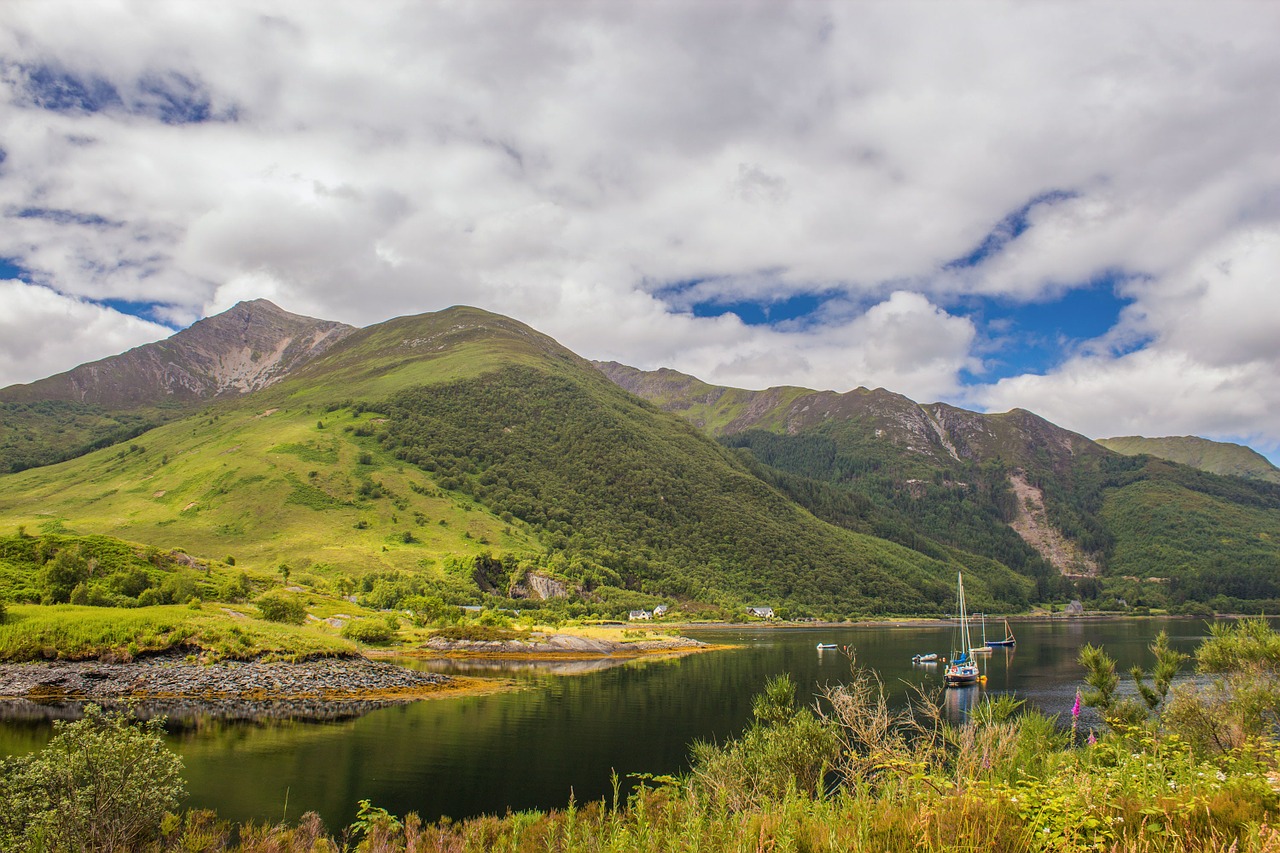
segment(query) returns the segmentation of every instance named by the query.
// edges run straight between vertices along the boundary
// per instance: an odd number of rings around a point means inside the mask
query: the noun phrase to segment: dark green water
[[[952,632],[949,628],[866,627],[858,628],[689,631],[707,642],[737,644],[737,649],[668,660],[651,660],[574,674],[554,674],[545,668],[526,666],[497,674],[520,680],[528,688],[519,692],[429,701],[377,711],[343,723],[204,724],[172,734],[171,743],[185,758],[190,807],[212,807],[229,820],[277,820],[315,809],[332,828],[352,821],[358,799],[366,798],[398,815],[415,810],[426,819],[565,806],[571,794],[580,802],[611,796],[610,773],[674,773],[686,768],[689,743],[698,738],[722,740],[740,733],[750,720],[751,699],[769,677],[788,672],[809,699],[822,684],[848,677],[849,661],[838,653],[816,651],[818,641],[852,645],[860,664],[876,670],[897,702],[905,702],[906,683],[939,684],[939,667],[911,665],[912,653],[949,650]],[[1103,644],[1125,670],[1134,663],[1149,663],[1146,648],[1161,628],[1168,629],[1175,647],[1189,653],[1208,632],[1203,620],[1144,620],[1015,622],[1018,645],[1013,651],[998,650],[988,659],[986,687],[947,692],[951,712],[957,716],[982,695],[1011,692],[1050,714],[1068,714],[1082,674],[1075,660],[1082,643]],[[50,735],[47,723],[0,722],[0,753],[23,753],[40,747]]]

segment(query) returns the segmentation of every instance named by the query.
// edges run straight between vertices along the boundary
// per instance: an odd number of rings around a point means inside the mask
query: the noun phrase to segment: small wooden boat
[[[912,657],[912,663],[935,663],[939,661],[939,657],[937,653],[929,653],[927,654],[917,654]]]
[[[1010,628],[1009,624],[1009,620],[1005,619],[1005,639],[999,640],[987,640],[987,646],[1000,647],[1014,646],[1019,641],[1014,638],[1014,629]]]
[[[837,644],[833,643],[818,643],[816,647],[818,651],[830,650],[834,650],[838,648]]]

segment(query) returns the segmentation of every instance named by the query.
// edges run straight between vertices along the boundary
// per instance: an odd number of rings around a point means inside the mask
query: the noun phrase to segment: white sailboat
[[[964,687],[978,684],[981,676],[977,665],[969,650],[971,643],[962,577],[958,572],[958,602],[960,621],[960,629],[959,652],[948,665],[944,675],[944,686],[949,687]]]
[[[984,655],[991,654],[993,650],[988,643],[985,628],[985,613],[981,614],[982,642],[980,646],[970,648],[969,653],[976,655]]]

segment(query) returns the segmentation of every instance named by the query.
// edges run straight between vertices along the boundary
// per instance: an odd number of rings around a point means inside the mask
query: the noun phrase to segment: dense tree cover
[[[629,397],[599,376],[554,375],[527,368],[509,368],[475,379],[407,390],[378,408],[388,416],[380,439],[396,456],[435,474],[442,488],[464,491],[504,518],[518,519],[536,529],[550,550],[566,558],[566,573],[589,593],[599,586],[709,601],[732,599],[774,603],[789,600],[835,614],[858,612],[944,612],[950,603],[956,564],[835,528],[811,517],[687,425]],[[973,578],[976,596],[987,595],[984,578]],[[1017,601],[992,602],[993,606],[1017,607]]]
[[[792,436],[752,430],[721,439],[722,443],[750,455],[758,475],[821,518],[844,527],[882,537],[934,557],[942,545],[987,557],[1035,580],[1039,601],[1080,597],[1104,609],[1156,607],[1184,610],[1197,601],[1222,611],[1265,612],[1280,599],[1280,485],[1217,475],[1143,456],[1083,455],[1062,463],[1035,449],[1019,472],[1043,492],[1047,521],[1098,561],[1104,577],[1074,586],[1009,528],[1017,509],[1009,483],[1010,468],[998,460],[978,463],[949,460],[926,470],[921,454],[905,455],[886,442],[855,441],[856,426],[844,423]]]
[[[108,412],[99,406],[67,401],[39,401],[26,403],[0,402],[0,473],[13,473],[78,457],[92,451],[132,439],[161,423],[179,414],[179,410],[161,408],[119,412]]]
[[[759,474],[813,513],[833,523],[893,541],[936,558],[951,548],[986,557],[1036,581],[1035,597],[1040,600],[1064,597],[1070,590],[1063,587],[1059,573],[1007,525],[1016,512],[1006,468],[998,463],[956,465],[950,468],[935,468],[927,475],[918,463],[908,466],[898,465],[883,441],[864,459],[830,436],[817,431],[786,436],[755,429],[720,439],[724,445],[745,451],[765,467]],[[1020,596],[1007,590],[998,596],[1010,601]],[[848,425],[840,425],[836,431],[847,435]]]

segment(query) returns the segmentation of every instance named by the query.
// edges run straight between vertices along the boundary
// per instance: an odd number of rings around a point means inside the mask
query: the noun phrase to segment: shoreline
[[[141,717],[167,715],[186,719],[209,716],[232,719],[284,718],[295,719],[344,719],[380,708],[428,699],[511,689],[501,679],[479,679],[426,672],[363,657],[317,658],[297,662],[229,661],[210,663],[190,662],[184,654],[143,657],[130,662],[52,661],[0,665],[0,702],[7,717],[75,717],[85,702],[109,708],[132,708]]]
[[[432,638],[416,648],[401,648],[376,652],[374,656],[381,658],[446,659],[473,659],[527,661],[577,661],[615,659],[634,659],[649,656],[679,656],[692,653],[721,650],[732,646],[716,645],[685,637],[627,642],[581,637],[569,634],[535,634],[529,639],[487,640],[448,640]]]

